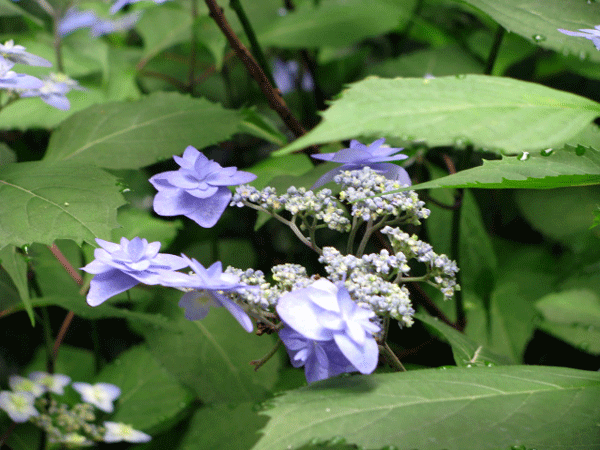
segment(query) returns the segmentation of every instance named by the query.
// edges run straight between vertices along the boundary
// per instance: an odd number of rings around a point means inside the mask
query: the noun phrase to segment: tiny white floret
[[[20,392],[0,391],[0,409],[4,410],[14,422],[20,422],[18,423],[26,422],[30,417],[40,415],[33,405],[35,399],[34,395],[29,392]]]
[[[103,423],[106,430],[104,437],[104,441],[108,443],[125,441],[132,443],[143,443],[151,440],[151,436],[143,432],[133,429],[130,425],[107,421]]]
[[[83,401],[93,405],[103,411],[110,413],[114,411],[113,401],[118,398],[121,393],[120,387],[107,383],[97,383],[93,385],[81,382],[73,382],[72,387],[78,392],[79,392]]]

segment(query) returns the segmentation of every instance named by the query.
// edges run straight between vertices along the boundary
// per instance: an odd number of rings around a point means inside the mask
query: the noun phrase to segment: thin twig
[[[400,372],[405,372],[406,370],[398,357],[394,353],[388,345],[387,342],[383,342],[383,344],[379,345],[379,349],[383,354],[387,361],[389,365],[395,369]]]
[[[254,360],[249,363],[254,366],[254,370],[257,371],[273,356],[274,356],[281,345],[282,343],[281,339],[278,339],[277,343],[275,345],[264,357],[259,360]]]
[[[75,268],[73,267],[60,250],[55,244],[51,244],[53,245],[48,247],[54,256],[61,264],[74,281],[80,286],[83,285],[83,278],[79,274]]]
[[[251,76],[256,81],[267,100],[270,107],[279,114],[280,117],[297,138],[305,134],[305,130],[289,109],[279,91],[273,87],[265,73],[249,51],[243,44],[230,26],[225,17],[221,8],[216,4],[215,0],[204,0],[210,11],[210,15],[215,21],[226,37],[230,45],[242,62]],[[314,146],[304,150],[308,154],[313,154],[319,151]]]
[[[486,62],[485,75],[491,75],[493,71],[494,65],[496,61],[503,38],[505,33],[505,29],[500,24],[496,31],[493,44],[490,53]]]

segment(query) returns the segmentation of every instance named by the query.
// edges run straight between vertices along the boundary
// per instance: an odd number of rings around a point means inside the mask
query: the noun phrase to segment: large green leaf
[[[596,51],[592,42],[583,38],[567,36],[559,32],[559,28],[574,31],[585,28],[590,29],[600,23],[600,9],[594,0],[588,1],[580,0],[460,0],[471,5],[486,13],[510,32],[519,34],[529,40],[543,47],[565,53],[570,53],[582,58],[600,61],[600,54]]]
[[[97,381],[107,382],[120,386],[121,394],[115,412],[110,420],[131,424],[135,429],[156,430],[165,422],[171,420],[189,406],[194,399],[190,391],[182,386],[152,355],[146,347],[138,346],[126,351],[98,374]]]
[[[20,246],[37,242],[50,245],[57,239],[71,239],[79,243],[83,241],[93,243],[95,238],[110,239],[110,229],[117,227],[116,210],[124,201],[118,187],[116,178],[95,166],[73,162],[65,162],[50,164],[43,162],[15,163],[0,167],[0,197],[4,206],[0,214],[0,248],[10,244]]]
[[[351,85],[323,114],[323,121],[314,129],[278,152],[284,154],[316,144],[360,137],[366,140],[384,137],[397,137],[405,140],[422,141],[431,146],[473,143],[477,147],[512,153],[529,150],[539,150],[563,143],[579,132],[600,114],[600,104],[588,99],[535,84],[514,79],[479,75],[426,79],[387,79],[369,78]]]
[[[297,48],[331,46],[344,47],[360,41],[367,37],[380,35],[398,27],[409,19],[414,0],[401,3],[383,0],[373,0],[366,2],[359,0],[321,0],[317,6],[312,2],[308,1],[301,3],[296,10],[274,20],[271,29],[261,33],[260,38],[262,44],[280,47]]]
[[[332,379],[290,392],[272,400],[272,407],[264,411],[271,419],[263,431],[263,436],[253,450],[296,448],[312,439],[329,439],[340,435],[348,441],[367,448],[378,448],[384,445],[394,445],[401,449],[438,450],[493,450],[522,446],[543,450],[561,448],[594,450],[600,447],[597,419],[600,414],[600,373],[554,367],[498,366],[418,371]]]
[[[110,103],[91,107],[72,116],[60,125],[51,138],[45,160],[54,162],[66,160],[97,165],[103,167],[117,169],[142,167],[183,152],[188,145],[192,145],[200,149],[226,139],[238,130],[238,126],[241,116],[237,111],[225,110],[219,105],[211,103],[203,99],[196,99],[176,93],[157,93],[137,102],[125,103]]]
[[[250,361],[261,358],[270,351],[274,343],[273,339],[266,335],[259,337],[247,333],[224,308],[211,308],[208,316],[201,320],[192,322],[184,318],[182,309],[176,305],[182,293],[171,291],[161,295],[160,312],[172,318],[177,328],[178,333],[166,329],[144,328],[139,330],[145,337],[154,356],[174,375],[183,383],[194,390],[197,396],[205,403],[237,402],[263,399],[276,380],[280,359],[276,355],[257,372],[253,370]]]

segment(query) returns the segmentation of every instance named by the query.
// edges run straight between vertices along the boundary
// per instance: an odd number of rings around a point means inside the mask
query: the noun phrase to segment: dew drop
[[[554,150],[552,148],[548,148],[548,149],[543,150],[539,153],[543,156],[548,156],[554,153]]]
[[[22,251],[26,254],[28,254],[30,249],[30,246],[28,245],[23,245],[21,248]]]
[[[473,367],[472,364],[468,364],[467,363],[466,368],[472,368]]]
[[[285,7],[282,7],[278,9],[278,15],[283,17],[283,16],[287,15],[288,11]]]
[[[585,154],[586,150],[586,148],[585,147],[581,145],[577,145],[575,152],[577,156],[582,156]]]
[[[529,159],[530,157],[530,153],[528,152],[523,152],[519,157],[518,159],[521,161],[525,161]]]
[[[335,436],[329,440],[329,445],[340,445],[346,443],[346,439],[344,437],[340,436]]]
[[[71,205],[67,202],[64,202],[64,206],[67,207]]]
[[[131,192],[131,189],[129,188],[122,188],[118,191],[121,193],[124,193]]]
[[[513,445],[510,450],[527,450],[525,446],[523,445]]]
[[[588,52],[581,50],[578,54],[579,59],[583,61],[584,60],[586,60],[589,56]]]
[[[455,77],[458,79],[464,79],[466,78],[466,74],[457,74]]]
[[[540,34],[536,34],[532,36],[532,39],[536,42],[542,42],[546,40],[547,38],[544,36]]]
[[[326,412],[330,412],[330,408],[326,408],[325,410]]]

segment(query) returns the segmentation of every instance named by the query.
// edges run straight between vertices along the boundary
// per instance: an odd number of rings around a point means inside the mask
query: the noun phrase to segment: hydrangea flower
[[[240,288],[249,289],[248,285],[241,283],[238,276],[231,273],[223,272],[221,262],[216,262],[207,269],[194,259],[190,259],[184,256],[188,263],[195,273],[191,275],[180,274],[173,282],[178,287],[193,288],[194,290],[183,295],[178,304],[181,307],[185,309],[185,317],[189,320],[200,320],[207,316],[210,307],[225,307],[248,333],[253,331],[253,325],[251,320],[244,310],[236,303],[224,294],[228,292],[234,292]]]
[[[39,79],[29,75],[16,73],[11,70],[15,64],[14,62],[1,57],[0,58],[0,88],[11,89],[37,89],[42,87],[44,83]]]
[[[9,385],[11,389],[15,392],[26,392],[32,394],[36,398],[44,394],[47,390],[46,386],[26,378],[17,375],[13,375],[9,377]]]
[[[29,392],[20,392],[0,391],[0,409],[4,410],[14,422],[20,422],[18,423],[26,422],[30,417],[39,415],[39,413],[33,405],[35,399],[34,395]]]
[[[299,65],[295,60],[287,61],[276,58],[273,63],[273,77],[278,89],[283,95],[296,90],[297,84],[299,77]],[[309,72],[304,72],[299,86],[305,91],[312,91],[314,88],[314,82]]]
[[[51,67],[53,63],[43,58],[25,51],[25,47],[20,45],[15,45],[12,39],[5,42],[5,44],[0,44],[0,56],[9,61],[16,63],[34,66]]]
[[[600,50],[600,25],[596,25],[593,29],[581,29],[580,28],[578,32],[574,31],[570,31],[565,29],[558,29],[558,31],[562,33],[570,36],[583,37],[592,41],[596,48],[596,49]]]
[[[365,145],[355,140],[351,140],[350,147],[331,153],[310,155],[315,159],[342,164],[339,168],[333,169],[325,174],[313,185],[311,189],[315,189],[333,180],[336,175],[344,171],[348,171],[360,169],[365,166],[368,166],[382,175],[389,179],[397,180],[406,185],[411,185],[410,178],[406,170],[395,164],[389,163],[389,161],[397,161],[406,159],[409,156],[402,154],[396,154],[404,149],[398,148],[381,147],[386,140],[383,138],[373,142],[369,145]]]
[[[105,421],[103,424],[106,430],[103,440],[106,442],[111,443],[124,441],[132,443],[143,443],[151,441],[151,436],[143,432],[134,429],[129,425],[115,422]]]
[[[95,241],[102,247],[94,251],[95,260],[81,269],[95,275],[91,282],[87,298],[87,303],[92,306],[97,306],[109,298],[125,291],[140,283],[151,285],[161,284],[169,286],[169,278],[175,273],[171,271],[187,267],[188,263],[184,258],[173,255],[159,253],[160,242],[149,243],[146,239],[136,237],[130,241],[124,237],[118,244],[99,239]]]
[[[72,90],[85,90],[85,88],[80,87],[76,81],[63,74],[59,74],[51,73],[49,76],[43,79],[43,84],[38,88],[20,92],[20,97],[38,97],[49,105],[61,110],[67,111],[70,107],[70,103],[65,94]]]
[[[65,15],[58,23],[58,35],[65,36],[78,29],[86,28],[90,28],[90,36],[97,37],[106,34],[131,29],[139,20],[141,16],[141,12],[136,12],[125,15],[115,20],[102,19],[96,15],[94,11],[88,10],[82,11],[74,7],[70,7],[67,11]]]
[[[277,312],[282,320],[295,331],[305,338],[316,341],[333,341],[350,364],[363,374],[371,373],[375,370],[378,360],[378,346],[373,334],[380,331],[380,326],[370,321],[375,316],[374,312],[358,305],[352,300],[348,291],[345,287],[343,281],[335,284],[325,278],[321,278],[308,287],[289,292],[281,297],[276,307]],[[332,360],[336,360],[335,355],[327,353]]]
[[[251,182],[257,177],[253,174],[237,170],[235,167],[223,167],[206,157],[193,146],[188,146],[185,150],[183,157],[173,156],[180,169],[176,171],[169,171],[157,174],[149,180],[158,191],[154,199],[153,205],[156,213],[163,216],[169,216],[184,215],[205,228],[209,228],[215,225],[228,205],[232,195],[231,191],[226,187]]]
[[[279,336],[285,346],[291,361],[292,366],[298,368],[304,366],[306,379],[310,383],[335,376],[343,373],[352,372],[357,370],[346,358],[341,352],[334,341],[319,341],[308,339],[288,326],[279,331]]]
[[[120,388],[112,384],[106,383],[97,383],[93,385],[82,382],[74,382],[72,386],[81,396],[82,400],[87,403],[94,405],[99,409],[108,413],[112,413],[114,410],[113,402],[120,396],[121,392]]]
[[[125,6],[128,4],[132,4],[140,1],[142,0],[117,0],[111,7],[109,11],[111,13],[109,14],[114,14],[120,10]],[[161,4],[170,0],[152,0],[157,4]]]
[[[44,372],[39,371],[35,371],[29,374],[29,379],[46,387],[49,391],[60,395],[64,395],[64,387],[68,385],[71,381],[71,378],[69,376],[62,374],[51,374]]]

